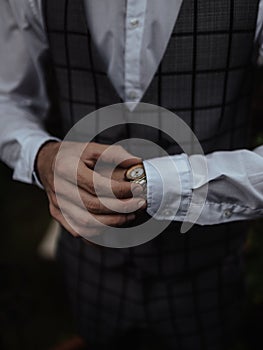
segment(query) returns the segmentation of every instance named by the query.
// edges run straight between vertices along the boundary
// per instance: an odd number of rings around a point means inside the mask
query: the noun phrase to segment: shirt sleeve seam
[[[227,202],[222,202],[218,203],[209,201],[207,201],[203,204],[208,206],[211,205],[215,205],[219,206],[222,205],[231,206],[232,208],[234,207],[238,207],[244,209],[252,210],[255,211],[259,211],[259,212],[263,210],[263,208],[259,209],[261,208],[255,209],[257,208],[253,208],[246,206],[245,206],[238,204]],[[195,203],[192,204],[195,205]],[[197,202],[196,204],[198,204]]]

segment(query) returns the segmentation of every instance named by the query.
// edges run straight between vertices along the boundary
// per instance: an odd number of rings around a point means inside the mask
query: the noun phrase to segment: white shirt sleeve
[[[33,8],[27,0],[9,0],[0,2],[0,159],[9,166],[14,169],[13,178],[28,183],[34,183],[33,175],[35,158],[40,147],[49,140],[57,140],[56,138],[52,138],[44,129],[43,125],[49,105],[45,87],[44,73],[41,64],[41,60],[47,49],[47,45],[41,20],[37,21],[37,12],[33,13],[33,9],[37,10],[40,7]]]
[[[207,174],[200,179],[200,174],[193,171],[191,164],[199,162],[203,156],[189,156],[185,154],[153,159],[144,161],[144,165],[147,177],[147,213],[158,220],[166,220],[183,221],[192,217],[197,218],[189,212],[198,206],[199,217],[194,223],[202,225],[211,225],[240,220],[249,220],[263,217],[263,145],[254,151],[242,150],[230,152],[216,152],[208,155],[201,161],[207,164]],[[263,66],[263,0],[260,0],[255,40],[257,41],[259,49],[259,56],[258,63]],[[207,190],[202,190],[206,186]]]
[[[148,213],[158,220],[168,220],[183,221],[187,218],[196,217],[188,212],[192,210],[200,209],[200,215],[194,223],[202,225],[210,225],[240,220],[249,220],[259,218],[263,216],[263,145],[252,151],[244,150],[216,152],[210,154],[206,156],[198,155],[193,155],[189,157],[185,154],[148,160],[144,162],[147,178],[147,187]],[[207,164],[207,172],[200,176],[200,172],[193,171],[192,165],[195,164],[194,168],[198,170],[197,163]],[[207,186],[208,191],[204,191],[204,186]]]

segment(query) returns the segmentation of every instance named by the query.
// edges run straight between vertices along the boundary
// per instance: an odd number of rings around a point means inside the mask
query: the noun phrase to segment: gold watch
[[[128,181],[139,184],[143,187],[146,192],[147,184],[147,182],[145,170],[143,164],[138,164],[131,167],[126,171],[125,175],[125,179]]]

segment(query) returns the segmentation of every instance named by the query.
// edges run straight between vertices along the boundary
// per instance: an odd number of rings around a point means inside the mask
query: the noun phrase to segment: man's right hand
[[[49,206],[51,215],[74,236],[93,236],[105,229],[105,225],[115,227],[119,227],[135,219],[134,213],[139,209],[143,209],[147,206],[143,197],[143,188],[139,185],[124,181],[110,180],[93,170],[99,157],[103,162],[110,164],[114,164],[125,169],[133,165],[140,163],[141,159],[133,156],[120,146],[111,146],[94,143],[85,144],[74,142],[64,142],[62,156],[59,151],[61,143],[57,142],[49,142],[42,147],[39,152],[36,161],[36,169],[40,180],[45,189],[49,199]],[[78,192],[80,196],[87,210],[79,205]],[[77,190],[74,182],[76,171],[77,173]],[[54,182],[54,173],[56,167],[56,189]],[[68,222],[74,223],[74,229]],[[99,198],[104,199],[101,202]]]

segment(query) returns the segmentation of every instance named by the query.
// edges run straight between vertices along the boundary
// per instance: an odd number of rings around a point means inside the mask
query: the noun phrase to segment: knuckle
[[[95,196],[96,196],[97,192],[95,188],[94,183],[91,181],[88,182],[88,187],[89,193]]]
[[[79,164],[77,171],[77,183],[79,184],[83,184],[88,181],[83,175]]]
[[[96,201],[91,199],[86,202],[86,208],[89,210],[87,211],[93,212],[97,212],[98,210],[98,205]]]
[[[95,147],[95,143],[93,142],[89,142],[85,144],[85,148],[84,152],[87,154],[88,153],[90,154],[93,150]]]
[[[91,156],[92,159],[96,159],[96,160],[100,157],[100,153],[95,149],[93,149]]]
[[[92,142],[87,144],[86,149],[88,156],[93,159],[97,159],[100,155],[99,151],[97,150],[96,143]]]
[[[97,199],[96,204],[96,210],[99,214],[100,213],[105,209],[104,206],[100,200],[101,199]]]

